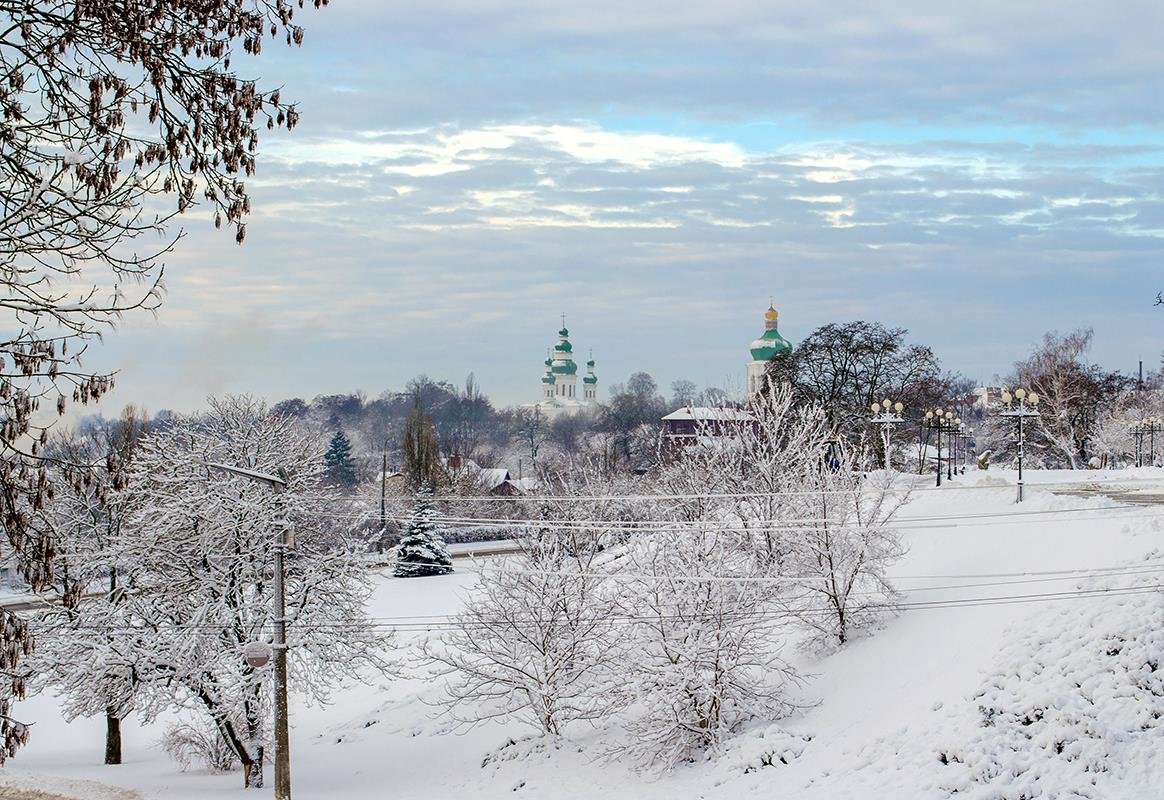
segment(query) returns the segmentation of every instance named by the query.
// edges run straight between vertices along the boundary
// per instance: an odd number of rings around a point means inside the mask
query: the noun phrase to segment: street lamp
[[[1158,417],[1147,417],[1137,422],[1132,424],[1131,428],[1137,444],[1137,466],[1143,466],[1143,460],[1144,440],[1145,436],[1149,436],[1149,447],[1148,460],[1149,466],[1155,466],[1155,435],[1164,431],[1164,418]]]
[[[952,412],[936,409],[925,413],[924,420],[927,431],[927,444],[929,438],[928,431],[933,430],[937,432],[936,481],[936,486],[940,487],[942,480],[942,432],[949,429],[947,419],[953,417]]]
[[[1006,409],[999,412],[999,416],[1017,419],[1018,471],[1017,502],[1023,502],[1023,463],[1025,447],[1024,419],[1030,417],[1040,417],[1037,407],[1040,397],[1034,392],[1028,392],[1022,388],[1017,388],[1013,394],[1004,390],[1001,397]],[[1012,408],[1012,401],[1017,400],[1017,405]]]
[[[274,548],[274,614],[275,642],[271,648],[274,652],[275,706],[275,800],[290,800],[291,796],[288,708],[287,640],[284,577],[284,559],[286,550],[294,545],[292,527],[280,502],[275,522],[280,534]],[[266,486],[278,495],[286,490],[288,479],[286,471],[280,467],[278,476],[220,463],[208,463],[208,467],[243,477]],[[259,660],[261,654],[252,648],[246,658]]]
[[[1136,448],[1136,467],[1143,467],[1143,455],[1142,453],[1145,430],[1144,419],[1130,424],[1130,430],[1135,440]]]
[[[958,445],[958,430],[961,424],[961,417],[955,417],[953,411],[947,411],[945,415],[946,425],[948,433],[947,438],[951,445],[951,457],[947,459],[947,476],[948,480],[952,480],[957,471]]]
[[[901,415],[905,406],[900,402],[893,403],[888,399],[884,399],[880,404],[875,402],[869,407],[873,415],[871,420],[874,425],[880,425],[882,429],[882,435],[884,447],[884,466],[885,470],[890,470],[890,444],[893,425],[894,426],[903,422]]]

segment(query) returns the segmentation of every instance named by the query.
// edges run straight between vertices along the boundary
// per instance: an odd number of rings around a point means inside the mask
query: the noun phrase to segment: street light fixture
[[[953,413],[939,408],[932,411],[927,411],[924,416],[924,421],[928,430],[933,430],[937,431],[936,486],[940,487],[942,480],[942,434],[945,430],[949,441],[952,432]],[[949,477],[952,478],[952,470]]]
[[[1137,441],[1137,466],[1143,466],[1143,460],[1144,440],[1145,436],[1149,436],[1148,461],[1149,466],[1155,466],[1155,435],[1164,431],[1164,418],[1158,417],[1147,417],[1132,425],[1132,429]]]
[[[959,428],[961,424],[961,418],[955,416],[953,411],[947,411],[945,416],[948,434],[947,437],[951,447],[951,454],[947,461],[947,476],[948,480],[952,480],[957,471]]]
[[[1000,416],[1017,419],[1018,471],[1017,502],[1023,502],[1023,462],[1025,451],[1024,419],[1040,417],[1037,407],[1040,399],[1036,392],[1028,392],[1022,388],[1017,388],[1012,395],[1009,391],[1003,391],[1001,398],[1007,409],[998,412]],[[1017,399],[1017,404],[1012,408],[1012,402]]]
[[[873,416],[871,420],[874,425],[880,425],[882,429],[882,436],[884,447],[884,466],[885,470],[890,470],[890,446],[892,430],[895,425],[900,424],[904,421],[901,415],[905,406],[900,402],[893,403],[888,399],[884,399],[880,404],[875,402],[870,406]]]
[[[285,603],[285,551],[294,545],[293,531],[280,502],[275,522],[280,534],[274,548],[274,616],[275,642],[271,648],[274,652],[275,706],[275,800],[290,800],[291,792],[288,717],[287,623]],[[280,467],[278,476],[220,463],[207,463],[208,467],[243,477],[266,486],[279,496],[287,487],[288,474]],[[262,660],[256,648],[250,648],[247,659]]]
[[[968,466],[970,444],[974,436],[974,427],[964,427],[960,434],[962,441],[962,474],[965,474]]]

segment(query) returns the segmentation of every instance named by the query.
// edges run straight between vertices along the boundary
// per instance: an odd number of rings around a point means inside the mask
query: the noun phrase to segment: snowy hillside
[[[1164,593],[1164,505],[1132,506],[1118,496],[1063,494],[1033,487],[1021,507],[1014,504],[1013,474],[993,471],[965,476],[942,490],[920,489],[899,516],[909,553],[891,571],[906,610],[876,631],[824,656],[803,650],[787,654],[810,678],[798,692],[805,708],[780,722],[757,723],[730,740],[721,753],[661,775],[637,772],[616,754],[624,732],[618,725],[576,726],[559,739],[533,739],[516,723],[495,722],[456,732],[432,704],[442,687],[417,669],[398,679],[378,676],[338,691],[329,706],[292,709],[294,796],[316,799],[507,797],[643,799],[781,797],[809,800],[971,798],[1145,798],[1164,781]],[[102,766],[102,720],[62,723],[54,698],[36,697],[19,708],[36,723],[32,740],[1,774],[33,786],[33,774],[55,776],[50,790],[68,797],[67,779],[86,779],[141,792],[142,797],[184,800],[267,796],[271,789],[243,791],[238,774],[180,773],[156,744],[163,726],[127,727],[124,766]],[[454,575],[410,580],[379,578],[370,613],[376,619],[454,614],[466,599],[475,579],[470,562],[458,560]],[[1040,472],[1028,477],[1062,491],[1082,482],[1164,487],[1164,473],[1146,469],[1118,473]],[[413,633],[398,639],[402,649],[426,634]]]

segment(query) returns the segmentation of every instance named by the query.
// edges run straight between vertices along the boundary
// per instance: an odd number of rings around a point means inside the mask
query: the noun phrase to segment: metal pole
[[[941,447],[942,437],[941,435],[942,429],[940,420],[937,426],[937,471],[936,486],[941,487],[942,471],[942,451]]]
[[[1022,470],[1023,466],[1024,446],[1023,416],[1021,413],[1023,410],[1020,399],[1018,422],[1018,473],[1017,502],[1023,502],[1023,475]]]
[[[288,721],[287,621],[286,616],[284,580],[284,555],[289,542],[290,524],[281,511],[278,522],[279,528],[279,539],[275,547],[274,557],[275,563],[274,587],[275,597],[275,643],[274,647],[275,695],[275,800],[291,800],[291,782]]]
[[[380,543],[382,547],[384,533],[386,529],[386,484],[387,462],[386,446],[382,458],[382,470],[380,508],[380,523],[381,539]]]
[[[887,472],[890,468],[890,456],[889,452],[890,442],[890,424],[887,420],[883,425],[884,453],[884,468]]]
[[[947,459],[947,479],[952,481],[953,475],[953,463],[957,455],[957,442],[956,433],[953,429],[953,423],[950,423],[951,430],[948,435],[948,439],[952,447],[950,458]]]
[[[265,485],[276,494],[275,525],[278,531],[278,538],[274,546],[274,645],[275,673],[274,704],[276,752],[275,757],[275,800],[291,800],[288,720],[287,625],[285,591],[285,551],[293,544],[291,524],[286,515],[286,509],[278,496],[288,487],[288,473],[281,467],[275,475],[221,463],[209,462],[207,467],[238,475]],[[256,786],[261,786],[262,777],[260,772]]]

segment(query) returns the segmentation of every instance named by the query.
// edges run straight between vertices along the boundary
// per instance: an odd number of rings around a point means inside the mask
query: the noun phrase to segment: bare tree
[[[548,436],[548,421],[537,407],[519,409],[515,416],[515,433],[529,455],[531,462],[536,463],[540,451]]]
[[[226,222],[241,243],[251,203],[242,178],[254,172],[259,128],[294,127],[299,115],[277,89],[265,89],[231,71],[233,52],[258,53],[268,32],[298,46],[304,30],[292,21],[295,8],[284,0],[212,0],[198,5],[95,0],[89,2],[0,0],[0,160],[5,178],[0,189],[0,306],[8,315],[0,348],[0,519],[31,587],[41,589],[51,580],[52,534],[34,520],[56,489],[42,449],[53,414],[62,414],[68,401],[84,404],[98,400],[113,385],[112,376],[88,371],[80,361],[86,347],[129,312],[156,310],[162,301],[162,259],[179,236],[170,226],[175,217],[204,200],[219,226]],[[0,675],[14,678],[4,695],[21,694],[17,663],[29,644],[23,623],[0,609]],[[7,699],[0,699],[0,762],[26,739],[28,728],[10,719]],[[91,465],[58,464],[65,486],[86,480],[78,474]],[[117,459],[107,461],[110,489],[122,483]]]
[[[603,671],[610,663],[614,654],[611,602],[594,570],[600,539],[590,530],[563,531],[546,529],[521,541],[521,554],[498,564],[483,565],[473,600],[457,618],[454,630],[440,639],[427,640],[422,647],[426,656],[442,666],[446,681],[445,709],[460,723],[473,724],[488,719],[517,717],[544,734],[559,736],[570,721],[598,719],[608,714],[615,700]]]
[[[898,595],[886,575],[886,569],[906,553],[899,532],[890,524],[894,515],[909,500],[909,493],[895,485],[893,472],[862,473],[861,452],[844,447],[827,469],[820,466],[804,473],[799,483],[804,493],[795,497],[800,512],[789,523],[794,552],[795,585],[804,592],[791,604],[800,618],[826,642],[843,646],[855,631],[884,616]]]
[[[1115,373],[1110,373],[1084,360],[1094,338],[1091,329],[1080,329],[1064,335],[1050,332],[1026,359],[1016,363],[1011,383],[1037,392],[1041,399],[1039,409],[1041,416],[1031,435],[1036,443],[1041,441],[1058,455],[1058,460],[1074,469],[1088,457],[1089,442],[1098,409],[1116,398],[1133,384],[1132,379]]]
[[[383,666],[378,652],[382,642],[365,615],[370,586],[347,507],[334,499],[323,482],[323,439],[291,419],[270,414],[262,404],[244,397],[212,401],[209,413],[177,418],[172,426],[142,439],[131,469],[130,507],[109,558],[117,562],[125,590],[85,600],[77,607],[84,624],[49,629],[43,657],[55,664],[56,685],[67,695],[69,714],[104,714],[109,704],[104,675],[122,676],[117,698],[147,721],[176,708],[189,708],[210,722],[243,767],[246,785],[261,785],[270,698],[268,668],[251,668],[242,657],[247,644],[270,643],[272,626],[271,554],[280,534],[276,521],[282,513],[296,526],[296,548],[289,554],[286,570],[287,614],[290,632],[289,665],[298,689],[319,700],[363,665]],[[289,470],[288,488],[279,495],[244,479],[209,473],[207,463],[215,460],[264,471]]]
[[[446,483],[444,470],[440,458],[440,454],[432,419],[421,406],[416,405],[406,421],[401,446],[404,476],[409,487],[414,489],[426,485],[435,487]]]
[[[664,771],[702,751],[715,748],[750,718],[778,719],[793,709],[789,691],[801,682],[796,670],[779,655],[785,622],[763,578],[772,573],[750,555],[746,536],[726,529],[710,514],[701,521],[634,537],[623,560],[630,577],[618,581],[619,602],[634,622],[630,646],[621,667],[631,693],[643,708],[629,723],[628,751],[643,765]]]

